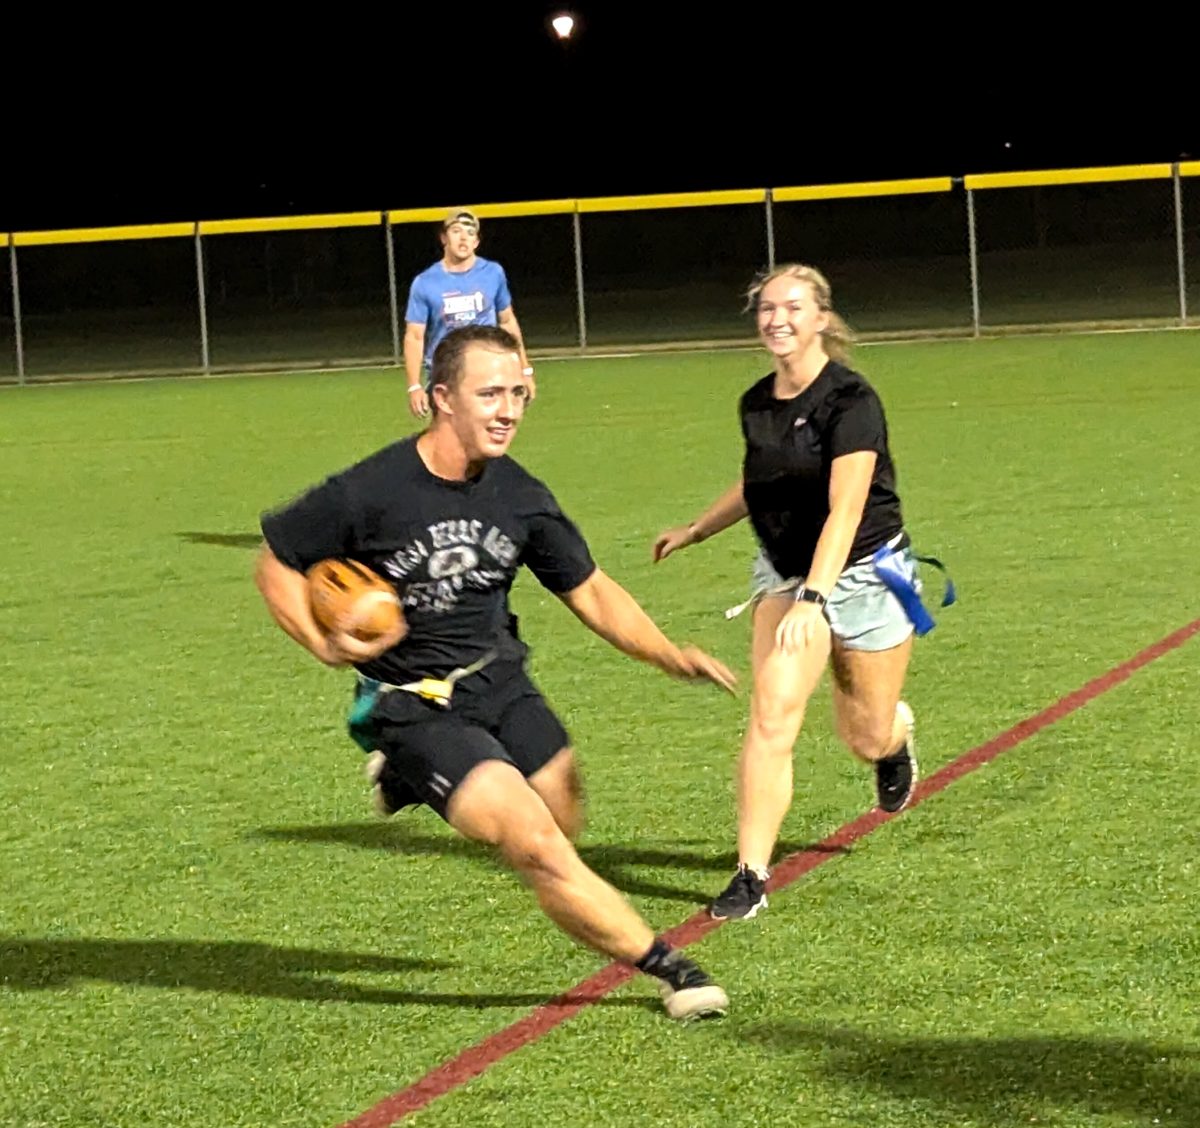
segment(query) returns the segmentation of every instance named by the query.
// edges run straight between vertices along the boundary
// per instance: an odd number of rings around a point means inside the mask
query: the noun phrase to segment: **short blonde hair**
[[[815,267],[797,263],[785,263],[758,275],[747,289],[745,310],[750,313],[756,311],[762,292],[766,285],[778,278],[787,277],[808,284],[811,288],[819,308],[829,314],[829,322],[822,335],[825,351],[834,361],[843,362],[848,361],[855,338],[852,331],[842,317],[833,309],[831,286],[825,276]]]

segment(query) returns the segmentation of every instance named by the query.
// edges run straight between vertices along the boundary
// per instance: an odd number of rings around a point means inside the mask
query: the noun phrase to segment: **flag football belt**
[[[913,625],[916,635],[922,636],[930,632],[935,626],[935,621],[921,600],[920,589],[913,569],[905,560],[902,554],[884,545],[869,558],[878,578],[898,600]],[[945,577],[945,586],[940,606],[946,607],[956,602],[957,595],[954,583],[941,561],[936,558],[912,553],[911,559],[933,566],[942,572]]]
[[[855,561],[853,566],[871,565],[876,576],[899,601],[918,636],[923,636],[933,629],[935,622],[921,600],[919,586],[914,570],[906,561],[902,550],[897,550],[905,535],[902,531],[872,554]],[[749,599],[725,611],[725,618],[730,620],[767,597],[792,592],[803,585],[804,579],[794,578],[762,590],[756,591]],[[911,553],[911,559],[931,565],[941,571],[947,577],[941,605],[945,607],[954,604],[957,598],[955,586],[944,565],[937,558]]]
[[[467,666],[454,669],[443,678],[425,677],[413,682],[397,685],[369,678],[359,674],[359,699],[355,707],[355,713],[362,712],[364,716],[374,705],[379,696],[389,692],[408,692],[449,709],[456,684],[464,678],[480,671],[497,658],[499,652],[493,649],[488,651],[474,662]]]
[[[498,655],[497,650],[490,650],[470,665],[453,670],[443,678],[426,677],[403,685],[397,685],[369,678],[359,673],[353,702],[347,720],[350,736],[367,752],[375,751],[379,746],[380,733],[373,717],[374,708],[383,694],[394,692],[408,692],[434,703],[445,709],[449,709],[455,685],[464,678],[481,670],[492,662]]]
[[[386,694],[413,694],[449,710],[455,686],[471,674],[477,673],[497,658],[498,650],[490,650],[467,666],[450,671],[444,678],[422,678],[417,682],[395,685],[359,675],[359,684],[355,686],[354,699],[347,721],[351,736],[363,751],[372,752],[379,747],[379,733],[371,718],[379,698]]]

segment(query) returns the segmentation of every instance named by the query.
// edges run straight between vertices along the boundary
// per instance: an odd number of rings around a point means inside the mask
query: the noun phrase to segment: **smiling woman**
[[[908,804],[917,778],[911,709],[900,697],[912,648],[913,622],[883,577],[883,566],[919,600],[915,567],[903,523],[882,403],[868,381],[847,366],[851,334],[833,309],[829,282],[811,266],[789,263],[757,279],[747,293],[762,344],[773,359],[772,370],[743,395],[740,409],[745,448],[742,477],[695,522],[662,532],[653,546],[656,561],[709,537],[749,517],[761,549],[754,563],[752,592],[754,692],[739,764],[738,870],[729,886],[710,906],[714,919],[751,918],[763,907],[771,857],[792,797],[792,752],[808,703],[828,660],[832,668],[835,720],[838,734],[851,752],[874,767],[879,807],[893,814]]]

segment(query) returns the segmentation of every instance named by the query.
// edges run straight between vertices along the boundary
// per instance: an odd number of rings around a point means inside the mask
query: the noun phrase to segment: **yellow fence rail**
[[[934,193],[951,191],[954,185],[953,177],[868,182],[774,189],[772,193],[774,201],[783,202],[825,200]]]
[[[201,221],[198,225],[200,235],[216,235],[308,230],[319,230],[354,227],[369,227],[381,224],[381,212],[359,212],[355,213],[232,220]]]
[[[197,227],[193,222],[155,225],[139,225],[99,228],[54,230],[12,233],[11,239],[14,246],[38,246],[152,239],[193,236]]]
[[[481,218],[516,218],[555,215],[757,204],[861,198],[951,192],[958,184],[968,191],[1026,187],[1045,187],[1173,178],[1200,176],[1200,160],[1177,164],[1153,164],[967,175],[961,178],[941,177],[770,188],[565,199],[470,205]],[[453,205],[392,210],[318,215],[192,221],[165,224],[0,233],[0,246],[29,246],[182,237],[311,230],[439,222]]]
[[[1139,180],[1168,179],[1173,176],[1173,166],[1169,164],[1152,164],[1046,171],[971,175],[964,177],[964,186],[969,190],[979,190],[1020,187],[1044,187],[1085,184],[1125,182]]]
[[[592,215],[722,207],[763,208],[767,265],[775,262],[773,209],[777,206],[815,202],[960,193],[966,200],[973,333],[979,336],[981,323],[979,265],[974,193],[1011,189],[1033,189],[1155,181],[1173,182],[1178,271],[1179,324],[1188,324],[1182,179],[1200,176],[1200,160],[1105,167],[982,173],[963,176],[672,193],[468,204],[483,220],[563,216],[573,221],[579,351],[588,350],[582,242],[585,218]],[[7,281],[10,294],[19,382],[25,382],[19,264],[21,250],[45,247],[158,240],[189,240],[195,243],[195,287],[202,344],[202,371],[210,370],[207,336],[205,240],[223,236],[378,228],[386,242],[393,362],[400,363],[401,291],[397,283],[392,229],[407,225],[439,223],[449,206],[426,207],[330,214],[194,220],[169,223],[0,232],[0,246],[8,259],[7,280],[0,277],[0,300]],[[0,308],[0,332],[8,320]]]

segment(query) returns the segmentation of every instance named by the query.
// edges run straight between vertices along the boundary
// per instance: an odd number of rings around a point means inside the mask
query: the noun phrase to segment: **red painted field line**
[[[614,963],[426,1074],[423,1078],[344,1124],[340,1128],[385,1128],[478,1076],[496,1062],[536,1040],[590,1004],[595,1003],[632,978],[633,969]],[[1129,678],[1136,671],[1184,644],[1200,631],[1199,618],[1059,700],[1051,706],[963,754],[920,783],[909,809],[975,770]],[[769,889],[779,891],[838,855],[842,850],[894,817],[875,808],[846,824],[815,846],[788,856],[773,869]],[[663,936],[679,948],[693,943],[720,925],[701,911]]]

